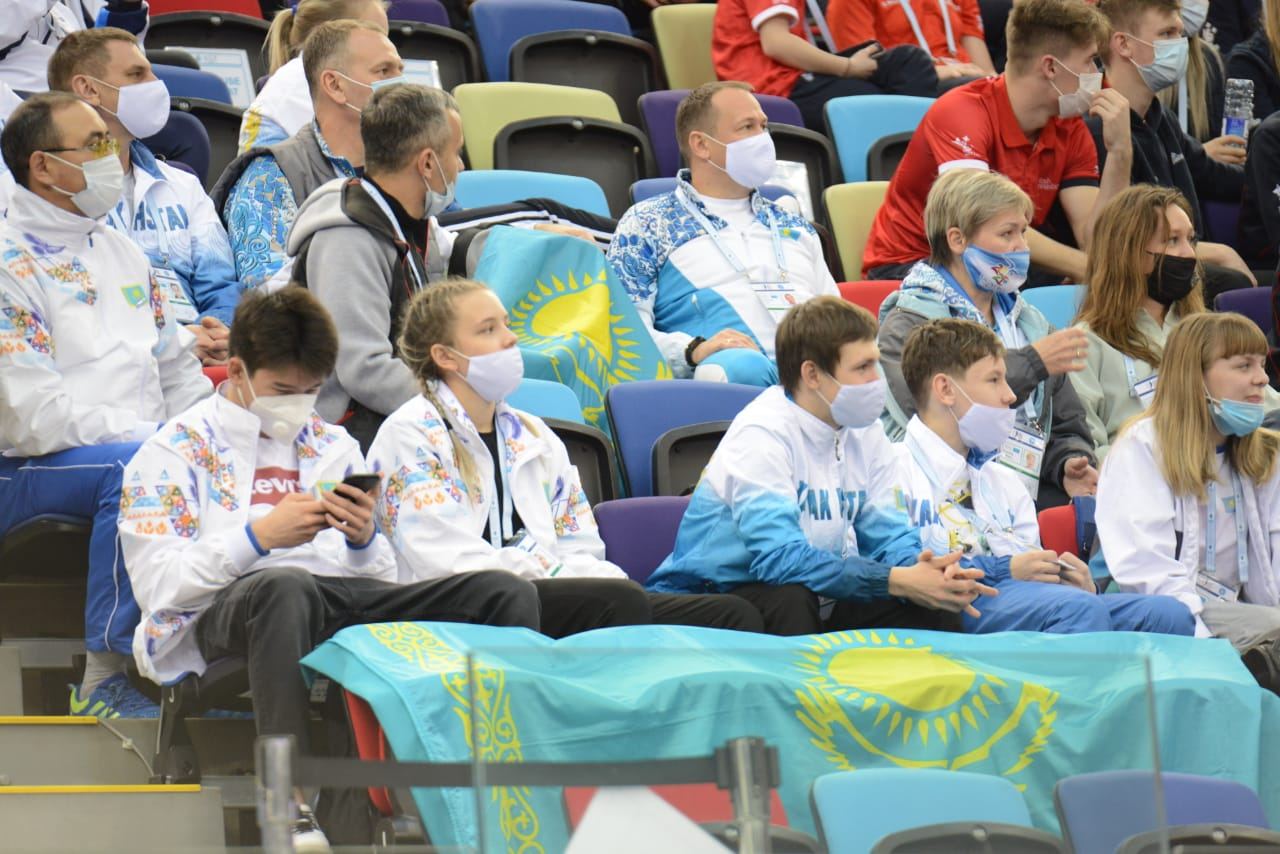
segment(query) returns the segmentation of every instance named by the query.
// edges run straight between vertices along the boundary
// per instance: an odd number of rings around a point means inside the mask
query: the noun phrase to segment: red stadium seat
[[[363,699],[349,692],[343,692],[359,759],[367,760],[384,760],[389,758],[385,736],[369,704]],[[381,816],[388,817],[394,815],[394,809],[388,790],[384,788],[372,788],[368,790],[371,801]]]
[[[1067,552],[1080,557],[1077,536],[1077,522],[1074,504],[1068,504],[1043,510],[1037,515],[1042,545],[1046,549],[1059,553]],[[1087,554],[1083,559],[1088,560]]]
[[[694,822],[700,824],[734,821],[734,814],[729,792],[718,788],[713,783],[700,784],[657,785],[650,787],[653,792],[665,800]],[[564,798],[568,822],[571,829],[576,829],[597,791],[597,787],[564,787]],[[775,788],[771,793],[770,824],[787,827],[787,817],[778,793]]]
[[[208,377],[215,387],[228,378],[228,371],[226,365],[216,365],[214,366],[207,366],[203,368],[204,375]]]
[[[896,280],[866,280],[839,283],[838,287],[842,297],[848,301],[866,308],[874,316],[878,316],[881,304],[887,296],[897,290],[902,282]]]
[[[262,19],[261,7],[258,0],[150,0],[148,4],[151,15],[158,15],[178,12],[199,11],[234,13]]]

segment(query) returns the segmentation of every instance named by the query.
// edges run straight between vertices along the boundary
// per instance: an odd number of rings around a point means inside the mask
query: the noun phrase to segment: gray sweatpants
[[[1200,617],[1214,636],[1229,640],[1236,649],[1242,651],[1264,640],[1274,637],[1280,637],[1280,607],[1264,606],[1241,602],[1230,602],[1211,600],[1205,602]]]

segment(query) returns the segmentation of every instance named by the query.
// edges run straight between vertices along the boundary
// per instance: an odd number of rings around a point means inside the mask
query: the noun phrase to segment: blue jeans
[[[124,467],[138,449],[140,443],[120,443],[76,448],[35,458],[0,457],[0,536],[34,517],[51,514],[79,517],[92,524],[90,540],[85,623],[85,640],[88,651],[131,654],[134,630],[141,617],[120,552],[117,530]]]
[[[1065,634],[1104,631],[1130,631],[1190,635],[1194,633],[1194,619],[1185,605],[1171,597],[1134,594],[1091,594],[1077,588],[1063,585],[1009,579],[996,585],[998,596],[980,598],[974,605],[982,614],[977,620],[967,615],[962,619],[967,633],[990,633],[1006,631],[1035,631]]]

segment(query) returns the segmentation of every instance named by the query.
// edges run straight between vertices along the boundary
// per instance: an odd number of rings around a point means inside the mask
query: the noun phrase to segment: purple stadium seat
[[[592,509],[606,548],[606,559],[622,568],[630,578],[642,584],[673,550],[678,527],[690,500],[687,496],[674,497],[645,497],[621,499],[602,502]]]
[[[1239,202],[1231,203],[1215,201],[1204,201],[1203,206],[1205,237],[1210,240],[1233,246],[1237,243],[1238,224],[1241,208]]]
[[[1271,333],[1275,327],[1272,305],[1272,290],[1268,287],[1255,287],[1225,291],[1216,297],[1214,309],[1221,312],[1235,312],[1246,316],[1261,328],[1264,333]]]
[[[387,11],[388,21],[406,21],[430,24],[446,27],[451,26],[447,10],[440,0],[392,0]]]
[[[675,133],[675,116],[680,101],[690,92],[686,89],[653,91],[641,96],[639,102],[642,124],[651,144],[660,177],[674,177],[680,166],[681,160]],[[799,108],[787,98],[756,93],[756,97],[769,122],[804,127]]]

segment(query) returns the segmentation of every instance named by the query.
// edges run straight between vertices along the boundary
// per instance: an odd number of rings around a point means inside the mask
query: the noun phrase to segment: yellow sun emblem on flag
[[[839,771],[868,766],[967,769],[1011,777],[1026,769],[1047,744],[1053,732],[1058,694],[1037,684],[1006,679],[978,671],[958,659],[891,632],[855,631],[816,636],[797,664],[807,685],[796,693],[798,718],[811,734],[811,741]]]

